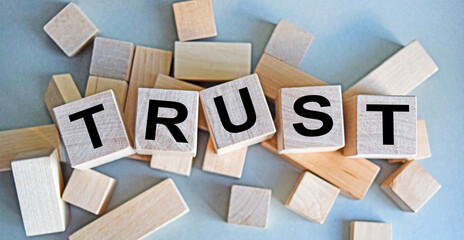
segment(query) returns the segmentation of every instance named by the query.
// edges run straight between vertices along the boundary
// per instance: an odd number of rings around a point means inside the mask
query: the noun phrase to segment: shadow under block
[[[124,41],[109,39],[100,37],[96,37],[94,41],[93,50],[90,68],[90,74],[95,76],[123,80],[128,81],[131,70],[132,63],[134,51],[134,47],[133,43]]]
[[[222,154],[217,154],[214,147],[211,137],[210,137],[207,145],[204,157],[203,163],[202,170],[205,171],[237,178],[241,178],[242,173],[245,162],[248,147],[244,147],[233,151]]]
[[[340,149],[340,151],[315,153],[294,153],[280,155],[285,159],[291,163],[304,170],[308,170],[322,178],[340,189],[342,194],[350,198],[357,200],[361,200],[365,195],[372,184],[380,169],[380,167],[373,163],[363,158],[348,158],[344,156]],[[277,154],[277,144],[276,137],[274,137],[266,141],[260,145]]]
[[[63,74],[61,75],[53,75],[50,81],[47,89],[44,96],[44,101],[47,108],[54,122],[57,122],[53,113],[53,108],[82,98],[81,95],[70,74]]]
[[[312,76],[307,74],[296,68],[268,54],[264,53],[258,63],[255,69],[255,73],[259,76],[262,86],[264,93],[268,99],[273,100],[277,97],[278,91],[282,88],[296,87],[315,86],[324,86],[328,84]]]
[[[187,1],[175,3],[173,5],[173,9],[179,41],[184,41],[200,39],[204,38],[213,37],[217,35],[216,27],[214,18],[214,14],[212,6],[211,0],[195,0],[191,1]]]
[[[414,160],[405,163],[391,175],[381,184],[381,188],[403,211],[416,212],[420,210],[433,196],[442,186],[416,161]]]
[[[58,152],[57,149],[43,149],[37,151],[20,154],[11,164],[19,203],[25,231],[27,236],[33,236],[65,231],[68,224],[69,216],[67,204],[61,199],[61,195],[63,188],[63,182]]]
[[[98,166],[130,155],[135,152],[130,145],[119,111],[114,94],[112,90],[108,90],[55,108],[54,111],[56,117],[59,130],[69,157],[71,167],[84,170]]]
[[[268,189],[245,186],[237,185],[232,185],[231,189],[231,193],[227,221],[228,223],[262,228],[266,228],[268,219],[270,205],[271,195],[272,190]]]
[[[75,169],[72,174],[65,188],[62,198],[64,201],[83,209],[94,214],[99,215],[104,212],[113,192],[116,183],[115,179],[100,173],[91,169],[85,170],[81,170]]]
[[[170,179],[167,179],[143,192],[120,206],[85,226],[69,236],[69,240],[79,240],[84,239],[89,240],[93,239],[97,240],[114,239],[140,239],[147,236],[185,214],[189,212],[189,208],[182,197],[174,182]]]
[[[389,159],[388,162],[390,163],[405,162],[409,160],[418,160],[428,158],[432,157],[431,156],[431,152],[427,133],[425,120],[418,120],[417,123],[417,153],[416,157],[409,159]]]
[[[215,42],[175,42],[174,61],[174,77],[178,79],[197,81],[222,81],[231,80],[249,75],[251,70],[251,43],[237,43]]]
[[[355,221],[351,222],[351,227],[350,240],[392,240],[392,224],[388,223],[377,222]]]
[[[323,224],[329,212],[341,190],[334,186],[313,174],[309,172],[305,171],[300,177],[288,199],[285,204],[286,207],[309,220],[321,224]]]
[[[361,94],[397,95],[406,95],[431,76],[438,70],[437,66],[418,41],[413,41],[388,59],[376,68],[350,88],[343,93],[343,99],[346,100],[353,96]]]
[[[276,26],[264,50],[265,53],[270,55],[294,67],[298,68],[303,60],[314,38],[313,34],[304,30],[285,20],[281,19]]]
[[[124,81],[107,78],[93,76],[89,76],[85,93],[85,97],[93,95],[111,89],[114,93],[121,113],[123,111],[127,93],[128,83]]]
[[[276,131],[271,115],[258,78],[257,74],[253,74],[248,76],[208,88],[200,92],[200,96],[212,139],[217,153],[220,154],[246,147],[263,141],[272,137]]]
[[[76,54],[89,42],[97,35],[99,31],[97,28],[81,10],[77,5],[71,2],[64,8],[43,27],[44,30],[47,34],[62,50],[66,55],[70,57]]]
[[[316,152],[335,151],[345,146],[341,86],[318,86],[316,87],[306,87],[284,88],[280,89],[276,105],[277,130],[278,150],[279,154],[287,153]]]
[[[357,95],[344,102],[345,136],[346,145],[344,149],[344,156],[383,159],[397,158],[398,159],[415,157],[417,153],[417,101],[415,96],[391,96],[369,95]]]

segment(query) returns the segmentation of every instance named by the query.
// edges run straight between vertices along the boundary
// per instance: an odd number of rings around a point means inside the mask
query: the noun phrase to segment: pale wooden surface
[[[47,89],[44,95],[44,102],[51,116],[53,121],[57,122],[53,113],[53,108],[82,98],[80,93],[75,83],[70,74],[62,74],[60,75],[53,75],[50,81]]]
[[[91,169],[85,170],[81,170],[75,169],[72,173],[63,193],[62,199],[67,202],[81,208],[94,214],[99,215],[104,212],[116,185],[116,181],[115,179],[100,173]]]
[[[245,162],[248,147],[241,148],[227,153],[221,154],[220,155],[216,153],[211,137],[210,137],[205,151],[202,169],[204,171],[210,172],[218,174],[237,178],[241,178],[242,173]]]
[[[204,38],[213,37],[217,35],[216,27],[214,18],[214,14],[212,6],[211,0],[196,0],[192,1],[187,1],[175,3],[173,5],[173,9],[179,41],[184,41],[200,39]]]
[[[408,211],[417,212],[424,206],[441,187],[441,184],[436,181],[417,161],[413,160],[405,163],[384,181],[381,185],[382,190],[404,211]]]
[[[193,157],[191,153],[179,152],[166,152],[158,151],[151,155],[150,167],[153,168],[178,174],[186,176],[190,176],[193,161]]]
[[[130,145],[119,111],[114,94],[112,90],[109,90],[54,108],[54,112],[57,120],[58,127],[69,157],[70,162],[72,167],[83,170],[95,167],[111,161],[126,157],[134,153],[134,151]],[[104,110],[92,115],[103,146],[94,149],[86,126],[83,119],[81,119],[71,122],[68,115],[70,115],[98,105],[103,104]]]
[[[278,98],[276,102],[276,109],[278,150],[280,154],[284,153],[313,152],[335,151],[345,146],[345,142],[341,90],[341,86],[315,86],[311,87],[281,88]],[[295,112],[294,107],[295,101],[302,97],[310,95],[317,95],[326,98],[329,102],[331,106],[321,107],[317,102],[305,103],[305,109],[324,113],[330,116],[333,122],[333,127],[326,135],[310,137],[299,134],[295,129],[293,125],[297,123],[303,123],[305,128],[314,130],[322,127],[322,120],[307,118],[299,115]]]
[[[207,121],[216,151],[220,154],[230,151],[235,150],[261,142],[272,137],[276,131],[272,118],[257,75],[253,74],[251,75],[228,82],[206,89],[200,92],[200,96],[203,108],[204,108]],[[243,132],[233,133],[229,132],[224,128],[220,119],[218,113],[214,99],[215,97],[222,96],[230,118],[231,122],[235,124],[240,124],[245,122],[247,118],[242,100],[239,94],[239,89],[247,88],[256,113],[256,123],[249,129]]]
[[[19,203],[23,222],[27,236],[32,236],[45,234],[65,231],[69,220],[68,206],[61,198],[61,194],[63,190],[63,182],[59,158],[57,149],[43,149],[38,151],[21,154],[11,164]]]
[[[69,236],[70,240],[84,239],[88,240],[93,239],[97,240],[112,239],[139,239],[145,237],[190,211],[174,182],[170,179],[167,179],[140,194],[89,224],[85,226]]]
[[[93,46],[93,50],[90,68],[90,74],[95,76],[115,79],[124,80],[128,81],[131,70],[132,63],[134,52],[134,47],[133,43],[129,42],[105,38],[100,37],[96,37]]]
[[[76,54],[98,34],[99,30],[81,10],[77,5],[71,2],[64,8],[43,27],[44,30],[47,34],[62,50],[66,55],[70,57]]]
[[[298,69],[274,57],[264,53],[258,63],[256,67],[254,72],[258,75],[261,82],[264,93],[268,99],[273,100],[277,97],[278,91],[282,88],[294,87],[315,86],[323,86],[328,84],[310,75],[305,73]]]
[[[272,190],[268,189],[253,187],[237,185],[232,185],[229,206],[227,221],[228,223],[262,228],[266,228],[268,219],[270,205],[271,195]]]
[[[124,106],[126,98],[128,86],[128,82],[108,78],[92,76],[89,76],[85,93],[85,97],[93,95],[111,89],[114,93],[121,113],[124,109]]]
[[[286,207],[306,218],[319,224],[323,224],[333,205],[341,190],[309,172],[307,171],[302,174],[285,204]]]
[[[314,38],[313,34],[285,20],[281,19],[277,24],[264,50],[264,52],[288,64],[297,68],[300,66]]]
[[[411,159],[389,159],[388,162],[390,163],[405,162],[408,160],[414,160],[412,159],[418,160],[422,159],[429,158],[431,157],[431,153],[426,126],[425,120],[418,120],[417,123],[417,156]]]
[[[375,222],[357,221],[352,221],[351,224],[350,240],[392,240],[392,224],[388,223]]]
[[[220,81],[231,80],[249,75],[251,70],[251,43],[237,43],[215,42],[175,42],[174,63],[174,77],[178,79],[197,81]]]

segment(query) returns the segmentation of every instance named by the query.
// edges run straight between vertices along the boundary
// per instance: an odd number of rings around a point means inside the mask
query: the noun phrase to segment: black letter
[[[383,134],[383,145],[394,145],[394,122],[393,113],[396,112],[409,112],[409,105],[394,105],[374,104],[367,104],[366,107],[366,111],[378,111],[382,112]]]
[[[149,103],[147,122],[147,126],[145,138],[147,140],[155,140],[156,130],[157,124],[162,124],[166,126],[171,133],[174,138],[177,142],[187,143],[187,140],[180,130],[175,124],[181,123],[186,119],[188,115],[188,111],[185,105],[181,103],[177,102],[157,100],[150,100]],[[175,109],[178,113],[176,117],[172,118],[164,118],[158,117],[158,109],[162,107]]]
[[[304,136],[311,137],[315,137],[324,135],[331,131],[333,127],[333,120],[328,114],[321,112],[309,110],[304,108],[304,104],[310,102],[314,102],[318,103],[322,107],[330,107],[330,103],[328,99],[322,96],[318,95],[309,95],[307,96],[303,96],[296,100],[293,107],[295,112],[300,116],[308,118],[316,119],[322,121],[323,124],[321,128],[313,130],[314,129],[308,129],[304,127],[303,123],[299,123],[293,124],[294,129],[300,134]]]
[[[81,111],[70,115],[69,116],[70,121],[72,122],[79,119],[83,118],[85,124],[91,140],[94,149],[98,148],[102,146],[102,143],[96,126],[95,122],[93,118],[93,114],[104,110],[104,108],[102,104],[100,104],[95,106]]]

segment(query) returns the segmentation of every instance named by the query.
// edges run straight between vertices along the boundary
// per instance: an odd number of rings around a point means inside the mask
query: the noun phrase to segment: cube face
[[[188,1],[176,3],[173,4],[173,8],[176,25],[178,36],[180,41],[185,41],[213,37],[217,35],[216,28],[211,0],[195,0],[193,1]]]
[[[245,162],[248,147],[246,147],[229,152],[222,154],[217,154],[214,148],[215,147],[210,136],[205,152],[202,169],[204,171],[210,172],[231,177],[240,178],[242,174]]]
[[[128,86],[128,83],[124,81],[113,79],[93,76],[89,76],[87,84],[85,96],[89,96],[105,91],[112,89],[114,93],[121,113],[124,108],[126,98]]]
[[[90,74],[100,77],[112,78],[115,79],[124,80],[128,81],[131,69],[134,50],[134,43],[98,37],[95,38],[90,69]]]
[[[351,223],[351,240],[392,240],[392,224],[387,223],[375,222],[355,221]]]
[[[271,189],[267,189],[251,187],[245,186],[233,185],[231,191],[231,195],[230,199],[228,217],[227,222],[229,223],[263,228],[267,228],[267,222],[270,203],[271,195]]]

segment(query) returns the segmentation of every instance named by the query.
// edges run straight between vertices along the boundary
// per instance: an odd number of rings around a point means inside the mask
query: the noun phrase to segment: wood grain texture
[[[231,80],[249,75],[251,70],[251,43],[237,43],[215,42],[175,42],[174,63],[174,77],[178,79],[197,81],[222,81]]]
[[[99,215],[104,212],[116,185],[116,181],[115,179],[100,173],[91,169],[85,170],[81,170],[75,169],[72,174],[67,184],[62,197],[63,200],[78,207],[94,214]]]
[[[192,1],[187,1],[175,3],[173,5],[173,9],[179,41],[184,41],[200,39],[204,38],[213,37],[217,35],[216,27],[214,18],[214,14],[212,6],[211,0],[196,0]]]
[[[392,240],[392,224],[388,223],[375,222],[357,221],[352,221],[351,224],[350,240]]]
[[[61,200],[61,194],[63,190],[63,182],[57,149],[44,149],[21,154],[11,163],[14,180],[24,226],[27,236],[33,236],[65,231],[69,220],[68,206],[65,202]]]
[[[436,181],[417,161],[410,161],[405,163],[391,175],[381,184],[381,188],[403,211],[416,212],[420,210],[432,197],[441,188],[441,184]]]
[[[262,228],[266,228],[268,219],[270,204],[271,194],[272,190],[268,189],[245,186],[237,185],[232,185],[229,206],[227,222],[233,224],[257,227]]]
[[[92,56],[90,68],[90,74],[96,76],[103,77],[128,81],[131,70],[132,63],[134,52],[134,47],[133,43],[124,41],[109,39],[108,38],[96,37],[94,41],[93,51]]]
[[[429,158],[431,157],[431,153],[426,126],[425,120],[418,120],[417,123],[417,153],[416,157],[409,159],[389,159],[388,162],[390,163],[405,162],[409,160],[418,160],[422,159]]]
[[[190,176],[193,160],[192,154],[183,152],[165,152],[160,151],[152,154],[151,156],[150,167],[153,168],[178,174],[186,176]]]
[[[302,174],[285,204],[286,207],[311,221],[321,224],[323,224],[331,208],[340,192],[341,190],[311,173],[306,171]]]
[[[307,74],[296,68],[268,54],[264,53],[258,63],[255,69],[255,73],[259,76],[262,86],[264,93],[268,99],[273,100],[277,97],[278,91],[282,88],[296,87],[313,86],[323,86],[328,84],[312,76]]]
[[[77,5],[71,2],[64,8],[43,27],[44,30],[47,34],[62,50],[68,57],[74,56],[88,43],[98,34],[99,30],[81,10]]]
[[[85,170],[91,168],[131,155],[135,152],[130,145],[119,111],[114,94],[112,90],[109,90],[54,108],[54,112],[56,117],[59,130],[68,154],[71,165],[74,168]],[[70,122],[70,115],[96,106],[102,104],[103,110],[92,115],[102,144],[100,147],[94,148],[85,123],[83,119],[80,119]]]
[[[70,74],[63,74],[61,75],[53,75],[50,81],[47,89],[44,96],[44,102],[51,116],[53,121],[57,122],[53,113],[53,108],[82,98],[80,93],[75,83]]]
[[[93,95],[111,89],[114,93],[121,113],[124,109],[124,106],[126,98],[128,86],[128,82],[108,78],[92,76],[89,76],[85,93],[85,97]]]
[[[211,137],[210,137],[207,145],[204,157],[202,169],[204,171],[210,172],[218,174],[237,178],[241,178],[246,157],[248,147],[241,148],[233,151],[222,154],[217,154],[214,147]]]

